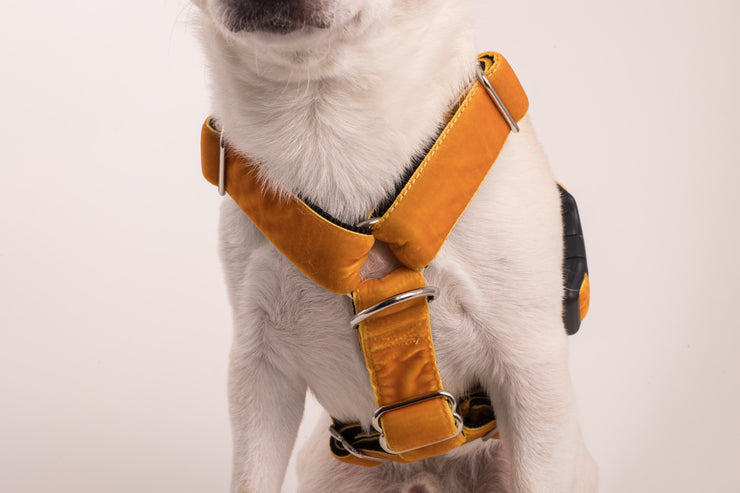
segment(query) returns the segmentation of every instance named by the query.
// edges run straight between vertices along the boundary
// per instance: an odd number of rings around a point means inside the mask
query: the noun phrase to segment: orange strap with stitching
[[[258,164],[226,146],[226,190],[256,225],[286,257],[308,277],[326,289],[341,294],[352,292],[360,283],[360,271],[375,240],[385,241],[399,260],[410,268],[418,270],[429,264],[440,248],[495,161],[510,132],[509,127],[479,82],[475,82],[433,147],[392,205],[373,228],[371,236],[348,230],[326,220],[295,196],[264,188],[258,176]],[[504,101],[514,119],[518,121],[527,113],[528,100],[515,74],[502,55],[484,52],[479,60],[486,65],[486,76]],[[219,180],[219,146],[221,134],[210,117],[204,123],[201,138],[203,177],[216,186]]]
[[[264,188],[258,174],[258,164],[227,147],[226,154],[226,191],[272,243],[308,277],[324,288],[339,294],[352,292],[361,281],[359,273],[375,240],[371,235],[361,234],[339,227],[319,215],[297,197]],[[205,178],[215,186],[219,183],[220,131],[215,128],[213,120],[209,117],[203,125],[201,137],[202,167]]]
[[[388,244],[395,255],[405,266],[420,270],[432,261],[493,165],[510,133],[510,128],[480,83],[476,81],[424,160],[388,210],[373,228],[375,238]],[[528,100],[515,74],[505,59],[500,54],[486,53],[478,58],[486,65],[485,74],[515,120],[519,121],[527,112]]]
[[[382,414],[382,436],[387,445],[387,450],[392,450],[406,462],[442,454],[464,443],[464,437],[457,435],[458,427],[448,400],[438,393],[444,390],[437,367],[429,318],[429,308],[426,298],[417,298],[391,307],[361,322],[358,331],[377,405],[381,409],[427,396],[431,396],[414,404],[389,410]],[[426,286],[422,273],[403,266],[379,280],[364,280],[353,296],[357,313],[396,294],[406,292]]]
[[[366,235],[348,230],[325,219],[296,197],[264,188],[258,177],[258,164],[226,147],[225,189],[268,239],[303,273],[322,287],[339,294],[352,293],[357,313],[392,296],[426,286],[421,270],[432,261],[494,163],[510,132],[508,124],[479,82],[475,82],[430,151],[391,206]],[[409,462],[444,453],[493,429],[495,422],[467,435],[461,421],[450,405],[452,395],[445,394],[436,364],[427,299],[419,298],[397,304],[360,322],[357,331],[379,411],[375,414],[385,458],[402,462]],[[516,122],[526,114],[529,102],[512,69],[500,54],[485,53],[478,57],[488,79]],[[376,239],[385,242],[404,266],[380,280],[361,280],[360,271]],[[202,162],[204,177],[215,185],[219,182],[220,133],[210,117],[202,126]],[[348,454],[347,462],[369,465],[378,463]]]

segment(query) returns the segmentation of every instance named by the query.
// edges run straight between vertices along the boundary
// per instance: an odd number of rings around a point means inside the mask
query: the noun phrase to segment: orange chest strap
[[[436,363],[429,318],[428,299],[434,295],[434,288],[427,287],[421,269],[433,260],[495,161],[512,129],[527,112],[527,98],[512,69],[500,54],[484,53],[479,58],[485,79],[474,83],[432,148],[386,212],[371,225],[368,234],[351,231],[329,221],[295,196],[286,197],[262,187],[258,177],[257,164],[223,145],[222,135],[210,118],[204,123],[201,139],[203,174],[215,186],[221,180],[225,190],[269,240],[305,275],[324,288],[339,294],[352,293],[356,314],[352,324],[356,327],[378,408],[373,418],[377,446],[358,450],[333,428],[333,446],[350,453],[334,453],[341,460],[364,465],[377,465],[379,459],[409,462],[444,453],[468,441],[489,433],[495,426],[495,421],[471,428],[456,410],[457,403],[454,397],[444,391]],[[376,239],[386,243],[403,266],[380,280],[361,280],[360,271]]]

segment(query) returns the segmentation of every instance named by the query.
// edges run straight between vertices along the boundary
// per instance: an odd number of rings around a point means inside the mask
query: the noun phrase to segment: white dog
[[[202,12],[202,38],[212,74],[214,114],[230,147],[259,163],[260,177],[269,189],[296,194],[343,223],[357,224],[394,191],[414,161],[424,154],[443,126],[449,108],[476,78],[476,55],[469,4],[464,0],[194,0]],[[595,467],[581,439],[568,372],[566,335],[562,320],[562,231],[558,190],[527,117],[523,118],[520,133],[511,135],[492,169],[434,261],[424,270],[424,277],[442,293],[430,308],[438,369],[447,392],[460,396],[478,381],[494,403],[501,440],[476,441],[443,455],[408,464],[388,463],[372,469],[340,462],[329,455],[327,421],[320,423],[298,462],[302,492],[590,492],[596,489]],[[231,199],[222,206],[221,252],[233,310],[235,330],[230,373],[230,404],[234,438],[233,492],[279,492],[301,419],[306,391],[311,390],[330,416],[360,422],[367,428],[377,407],[355,331],[350,328],[352,302],[313,283],[276,250]],[[366,278],[380,278],[398,265],[387,249],[374,248],[361,274]]]

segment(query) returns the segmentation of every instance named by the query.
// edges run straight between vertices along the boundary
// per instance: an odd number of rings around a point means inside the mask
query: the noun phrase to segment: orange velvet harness
[[[258,179],[257,164],[229,148],[225,150],[225,190],[263,233],[302,273],[324,288],[339,294],[352,293],[356,314],[373,307],[387,298],[427,287],[421,270],[433,260],[495,161],[511,130],[509,124],[479,81],[475,82],[426,156],[388,210],[371,226],[368,234],[351,231],[328,221],[295,196],[282,196],[263,187]],[[475,400],[466,399],[456,408],[455,398],[444,392],[434,353],[427,297],[417,297],[394,305],[359,322],[358,335],[378,407],[374,421],[377,432],[373,438],[382,445],[363,448],[348,443],[342,425],[332,428],[332,450],[337,458],[351,463],[372,466],[386,460],[410,462],[442,454],[467,442],[495,432],[495,418],[470,427],[456,411],[475,407]],[[488,52],[479,57],[486,77],[516,122],[527,113],[527,98],[513,70],[501,55]],[[380,280],[362,280],[360,270],[376,240],[386,243],[403,266]],[[202,126],[202,174],[214,185],[219,183],[219,155],[221,151],[221,134],[210,117]],[[358,431],[358,444],[369,434]]]

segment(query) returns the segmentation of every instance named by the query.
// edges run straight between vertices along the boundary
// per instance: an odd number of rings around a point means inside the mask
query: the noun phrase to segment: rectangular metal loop
[[[460,435],[463,429],[463,418],[456,412],[457,403],[455,397],[444,391],[439,391],[431,394],[402,402],[382,407],[377,409],[373,416],[372,423],[373,428],[380,433],[379,442],[382,448],[390,454],[398,455],[421,449],[433,445],[451,440]],[[393,450],[388,446],[380,420],[384,413],[409,406],[414,404],[432,399],[438,397],[444,397],[450,406],[456,426],[456,432],[449,437],[416,447],[400,451]]]

